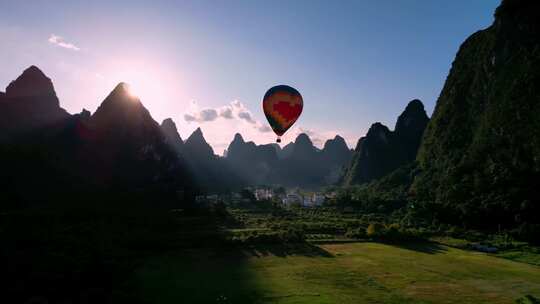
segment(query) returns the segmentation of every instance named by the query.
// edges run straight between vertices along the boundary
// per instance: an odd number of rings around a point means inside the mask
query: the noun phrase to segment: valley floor
[[[181,251],[151,258],[138,269],[130,283],[140,291],[141,300],[153,303],[400,303],[514,303],[527,295],[540,298],[540,266],[512,261],[481,253],[462,250],[432,243],[416,243],[405,246],[366,242],[340,244],[252,247],[243,251],[201,249]]]

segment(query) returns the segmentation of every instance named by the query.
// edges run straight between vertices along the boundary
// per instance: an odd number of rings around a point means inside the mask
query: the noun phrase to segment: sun
[[[138,99],[140,95],[138,94],[137,90],[133,86],[129,84],[125,84],[125,88],[129,96],[133,98],[137,98]]]
[[[125,83],[125,94],[133,101],[138,100],[146,107],[151,110],[152,114],[160,119],[163,117],[169,117],[173,108],[180,102],[185,99],[184,91],[182,85],[184,79],[182,74],[177,70],[171,70],[170,66],[166,66],[160,63],[142,58],[117,58],[114,60],[110,59],[100,66],[99,74],[104,76],[99,79],[99,87],[104,96],[120,83]]]

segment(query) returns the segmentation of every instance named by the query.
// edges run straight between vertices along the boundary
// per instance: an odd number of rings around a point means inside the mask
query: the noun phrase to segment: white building
[[[303,201],[301,196],[297,194],[291,193],[292,194],[287,194],[287,195],[282,201],[285,205],[289,206],[296,203],[300,204]]]
[[[216,194],[212,194],[214,195],[208,195],[206,196],[206,200],[211,203],[217,203],[218,199],[218,195]]]
[[[273,197],[273,193],[271,189],[256,189],[254,194],[256,199],[256,200],[260,201],[261,200],[268,200],[272,198]]]
[[[305,196],[303,199],[303,206],[306,207],[311,207],[313,206],[313,202],[311,197],[309,196]]]

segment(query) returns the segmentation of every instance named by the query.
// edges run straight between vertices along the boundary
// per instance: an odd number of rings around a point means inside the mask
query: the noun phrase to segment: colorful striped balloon
[[[266,117],[271,127],[278,137],[277,142],[281,142],[280,138],[296,121],[302,112],[303,106],[303,100],[301,94],[295,89],[286,85],[278,85],[269,89],[264,96],[263,101],[263,109]]]

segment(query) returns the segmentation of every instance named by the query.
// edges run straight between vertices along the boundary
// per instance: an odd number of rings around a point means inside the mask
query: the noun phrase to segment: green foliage
[[[240,192],[241,197],[245,199],[250,199],[248,200],[254,201],[256,200],[255,196],[253,192],[247,189],[242,189]]]
[[[366,230],[366,236],[372,238],[380,237],[383,233],[384,229],[385,229],[383,225],[379,223],[371,223]]]
[[[348,228],[346,234],[345,232],[345,237],[350,238],[357,239],[361,239],[366,237],[366,229],[360,227],[358,228]]]
[[[540,304],[540,300],[537,298],[531,295],[527,295],[523,297],[516,300],[516,304]]]
[[[367,184],[345,188],[338,192],[338,196],[337,200],[339,204],[346,205],[351,205],[360,210],[370,213],[376,213],[389,214],[406,206],[409,198],[408,190],[417,172],[415,163],[413,163],[399,168],[385,177]]]
[[[411,190],[419,204],[435,217],[445,222],[471,227],[494,230],[500,227],[512,228],[524,224],[539,224],[540,207],[538,181],[540,177],[540,105],[540,29],[537,21],[540,17],[540,3],[532,0],[514,1],[505,1],[497,11],[494,25],[471,36],[461,46],[437,103],[437,107],[427,128],[417,157],[421,174],[416,178]]]

